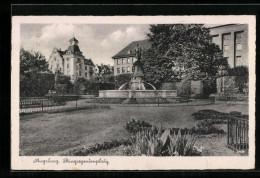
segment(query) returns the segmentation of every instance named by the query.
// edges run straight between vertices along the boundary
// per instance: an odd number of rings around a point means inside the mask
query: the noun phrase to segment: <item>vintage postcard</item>
[[[255,85],[256,21],[255,16],[235,16],[16,16],[12,17],[11,124],[11,170],[18,170],[193,170],[222,169],[253,169],[255,165]]]

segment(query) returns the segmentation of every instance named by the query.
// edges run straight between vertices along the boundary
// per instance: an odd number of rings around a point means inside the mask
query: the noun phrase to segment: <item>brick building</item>
[[[50,57],[49,62],[49,70],[51,70],[54,74],[56,71],[60,71],[63,74],[71,77],[71,81],[74,82],[80,77],[84,78],[89,79],[93,77],[95,73],[95,66],[91,59],[86,59],[82,54],[82,53],[79,48],[77,39],[73,37],[69,42],[70,42],[70,44],[67,50],[63,51],[60,49],[54,48]]]

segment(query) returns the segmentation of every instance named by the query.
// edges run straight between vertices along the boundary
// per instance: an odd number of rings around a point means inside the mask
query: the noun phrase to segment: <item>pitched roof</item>
[[[111,58],[115,59],[125,57],[130,57],[135,56],[136,52],[135,50],[137,49],[137,44],[143,49],[147,49],[151,47],[151,41],[150,43],[149,39],[145,39],[145,40],[134,41],[120,51],[115,55]],[[132,51],[131,52],[131,53],[128,52]]]
[[[95,66],[91,59],[84,59],[84,64],[87,65]]]

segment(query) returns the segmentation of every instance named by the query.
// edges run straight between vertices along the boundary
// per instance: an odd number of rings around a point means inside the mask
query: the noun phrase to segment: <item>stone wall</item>
[[[217,91],[218,95],[230,95],[238,93],[238,88],[236,86],[236,81],[235,83],[236,76],[223,76],[218,78],[217,79]]]
[[[203,93],[203,81],[197,80],[199,81],[191,81],[191,93],[195,95],[202,95]]]

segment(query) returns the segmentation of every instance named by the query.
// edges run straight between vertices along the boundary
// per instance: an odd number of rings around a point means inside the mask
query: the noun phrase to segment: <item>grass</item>
[[[56,155],[63,151],[84,145],[87,146],[115,139],[121,139],[126,137],[124,126],[126,123],[132,119],[145,121],[153,125],[161,125],[166,128],[174,127],[185,128],[190,128],[196,125],[199,121],[194,120],[191,114],[203,109],[211,109],[222,112],[238,111],[244,114],[248,114],[248,107],[243,105],[228,105],[223,104],[219,105],[195,106],[154,107],[112,107],[111,109],[101,108],[90,109],[75,111],[60,113],[54,113],[50,114],[46,113],[42,113],[20,116],[20,155]],[[222,148],[226,141],[225,138],[207,138],[208,141],[204,143],[208,147],[220,151],[217,155],[224,155],[227,153]],[[218,126],[226,131],[226,126],[222,124]],[[212,142],[212,139],[215,139],[218,143]]]

